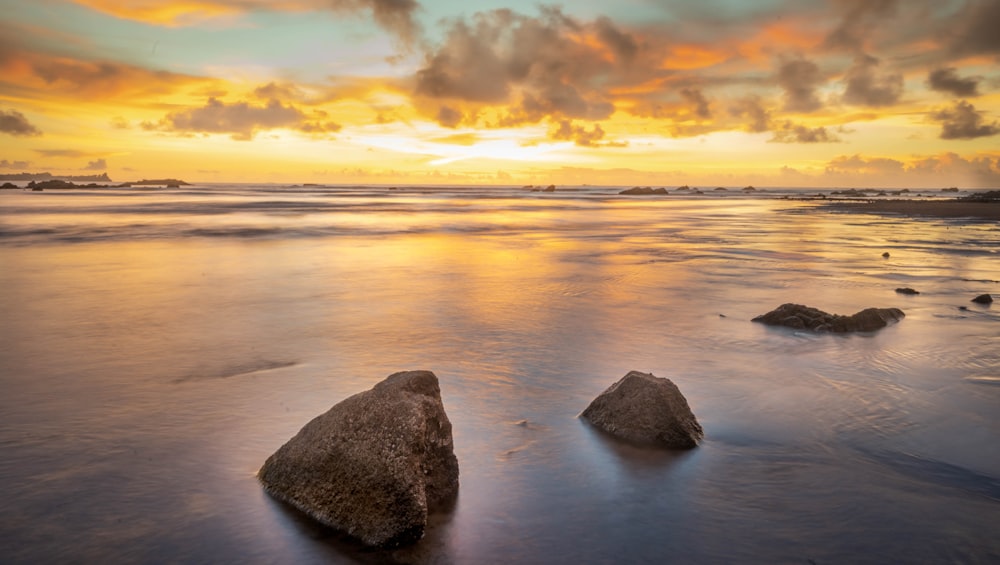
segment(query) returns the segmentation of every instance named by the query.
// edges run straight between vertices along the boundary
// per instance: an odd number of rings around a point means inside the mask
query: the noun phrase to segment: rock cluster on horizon
[[[392,547],[414,542],[423,536],[428,514],[444,507],[457,496],[459,468],[453,449],[452,427],[443,407],[437,378],[430,370],[394,373],[369,390],[347,398],[310,422],[266,461],[257,475],[268,493],[296,507],[320,522],[350,535],[371,546]]]
[[[636,187],[623,190],[618,193],[620,195],[665,195],[669,192],[663,187],[657,188],[636,186]]]
[[[899,308],[869,308],[848,316],[827,313],[818,309],[791,303],[786,303],[767,313],[753,318],[752,322],[758,322],[773,326],[782,326],[797,329],[807,329],[819,332],[833,332],[837,333],[856,332],[868,332],[877,330],[902,319],[905,315]]]
[[[676,385],[668,379],[636,371],[631,371],[597,397],[583,412],[580,417],[605,432],[631,443],[677,449],[695,448],[704,435],[702,427],[697,421],[686,400]]]

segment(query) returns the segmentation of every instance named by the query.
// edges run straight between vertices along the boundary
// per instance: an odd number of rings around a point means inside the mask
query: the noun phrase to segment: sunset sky
[[[182,0],[0,0],[0,174],[49,171],[65,175],[107,171],[116,182],[168,176],[198,182],[675,185],[775,186],[1000,187],[1000,0],[579,0],[561,5],[512,0]]]

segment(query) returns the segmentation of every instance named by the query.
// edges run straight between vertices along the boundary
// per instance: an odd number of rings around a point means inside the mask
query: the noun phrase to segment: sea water
[[[1000,558],[1000,309],[969,302],[980,293],[1000,294],[1000,227],[972,219],[913,219],[840,212],[775,191],[634,197],[591,186],[537,194],[520,188],[215,186],[164,190],[0,191],[0,562],[352,563],[996,563]],[[438,376],[461,470],[459,496],[452,511],[434,517],[425,538],[413,548],[391,552],[367,550],[266,496],[254,475],[267,457],[316,415],[398,370],[431,369]],[[632,369],[673,379],[707,432],[699,448],[681,453],[629,448],[596,432],[577,417],[593,398]],[[845,315],[869,307],[900,307],[906,319],[872,334],[834,335],[770,328],[749,320],[789,301]],[[914,287],[920,295],[897,294],[898,287]]]

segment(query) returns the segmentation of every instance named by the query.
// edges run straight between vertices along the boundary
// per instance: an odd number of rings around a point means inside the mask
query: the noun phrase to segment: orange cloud
[[[146,97],[170,95],[188,87],[210,84],[213,80],[209,79],[165,71],[152,70],[124,63],[108,61],[90,61],[33,52],[17,51],[0,61],[0,94],[33,99],[59,99],[71,94],[74,102],[105,102],[113,100],[119,103],[140,102]]]
[[[730,54],[722,50],[695,44],[682,44],[669,47],[669,53],[663,61],[663,68],[669,69],[686,70],[700,69],[712,66],[724,62],[730,58]]]
[[[117,17],[161,26],[182,26],[254,11],[306,12],[310,11],[329,10],[341,13],[353,13],[369,11],[377,24],[391,32],[405,44],[410,45],[417,40],[421,30],[413,15],[419,6],[417,0],[285,0],[278,2],[267,0],[183,0],[179,2],[172,0],[73,0],[78,4]]]

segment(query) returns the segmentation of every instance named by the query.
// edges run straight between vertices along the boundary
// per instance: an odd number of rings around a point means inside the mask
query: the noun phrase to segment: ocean
[[[980,293],[1000,294],[1000,225],[973,219],[904,218],[833,210],[795,190],[724,191],[629,198],[613,188],[569,187],[545,194],[512,187],[339,187],[242,184],[156,189],[5,190],[0,193],[0,557],[3,563],[801,563],[998,563],[1000,553],[1000,307],[969,302]],[[312,418],[399,370],[434,370],[453,429],[461,475],[458,500],[451,512],[435,516],[425,538],[414,547],[390,552],[365,549],[266,496],[254,475],[266,458]],[[683,453],[640,449],[609,440],[577,417],[593,398],[632,369],[670,378],[686,397],[707,435],[700,447]],[[872,334],[832,335],[765,327],[749,320],[789,301],[847,315],[868,307],[899,307],[906,319]]]

